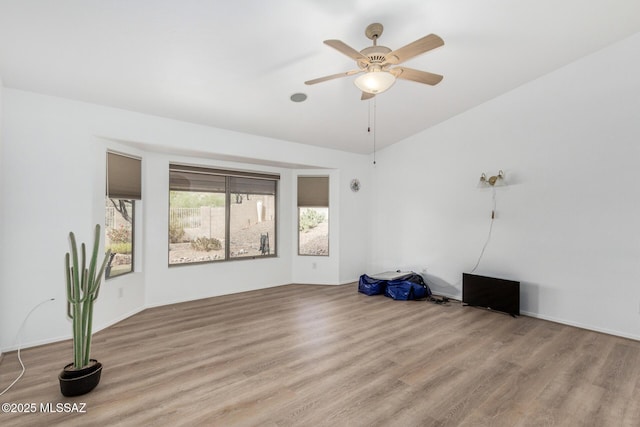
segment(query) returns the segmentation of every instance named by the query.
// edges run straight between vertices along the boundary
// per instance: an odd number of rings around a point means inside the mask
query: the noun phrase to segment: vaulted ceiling
[[[375,123],[375,141],[378,149],[404,139],[626,37],[640,31],[640,3],[636,0],[244,0],[233,1],[211,0],[0,0],[0,76],[5,87],[41,93],[258,135],[360,153],[373,151],[373,133],[366,130]],[[362,101],[351,76],[307,87],[304,81],[357,68],[353,60],[322,43],[325,39],[338,39],[359,50],[371,45],[364,32],[368,24],[381,22],[385,29],[378,43],[394,50],[432,32],[443,38],[446,45],[407,61],[403,65],[444,75],[443,82],[433,87],[403,80],[371,101]],[[296,104],[289,99],[293,93],[306,93],[307,101]]]

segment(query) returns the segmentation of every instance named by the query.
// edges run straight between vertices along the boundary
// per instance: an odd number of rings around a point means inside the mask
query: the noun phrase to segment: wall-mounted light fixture
[[[480,187],[497,186],[501,186],[506,184],[504,178],[505,176],[503,171],[499,170],[498,174],[494,176],[490,176],[488,179],[484,172],[481,175],[478,186]]]

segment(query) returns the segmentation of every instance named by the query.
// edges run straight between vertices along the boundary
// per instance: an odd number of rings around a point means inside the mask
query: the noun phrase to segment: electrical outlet
[[[318,263],[314,262],[312,264],[312,269],[317,269],[317,264]]]
[[[118,289],[118,298],[122,298],[123,296],[123,288],[121,287],[119,288]]]

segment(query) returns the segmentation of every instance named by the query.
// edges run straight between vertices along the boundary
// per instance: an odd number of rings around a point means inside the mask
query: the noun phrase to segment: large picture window
[[[298,176],[298,196],[297,200],[298,208],[298,255],[329,256],[329,177],[303,176]]]
[[[223,170],[171,164],[170,169],[169,239],[169,265],[173,265],[219,261],[234,259],[266,257],[276,255],[276,222],[277,186],[279,175]]]
[[[111,250],[111,254],[105,269],[105,275],[107,279],[134,271],[134,236],[135,200],[141,200],[141,159],[113,152],[107,152],[107,168],[105,207],[105,250]]]

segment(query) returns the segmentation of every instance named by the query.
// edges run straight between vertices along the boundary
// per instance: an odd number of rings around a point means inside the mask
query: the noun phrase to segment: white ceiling
[[[362,101],[351,76],[307,87],[303,81],[356,68],[354,61],[322,43],[325,39],[339,39],[359,50],[372,44],[364,35],[365,26],[376,21],[385,25],[379,43],[394,50],[432,32],[442,37],[446,45],[408,61],[402,65],[445,75],[443,82],[434,87],[401,80],[376,99],[376,146],[379,150],[615,42],[640,31],[640,0],[235,0],[0,0],[0,76],[5,87],[47,94],[285,140],[361,153],[373,151],[373,135],[367,131],[374,102]],[[299,91],[309,95],[305,103],[292,103],[289,97]]]

